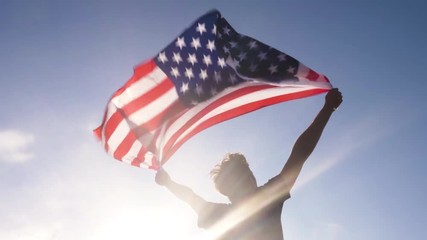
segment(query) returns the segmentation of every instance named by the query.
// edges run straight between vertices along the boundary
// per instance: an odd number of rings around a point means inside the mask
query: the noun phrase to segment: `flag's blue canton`
[[[236,85],[244,81],[257,80],[275,82],[286,80],[296,80],[295,74],[298,68],[298,61],[291,57],[252,38],[237,33],[216,10],[201,17],[189,28],[155,57],[155,62],[168,76],[172,80],[181,99],[186,105],[194,105],[215,95],[230,86]]]

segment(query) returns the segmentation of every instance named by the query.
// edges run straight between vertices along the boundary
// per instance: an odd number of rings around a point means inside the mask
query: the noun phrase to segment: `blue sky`
[[[239,32],[253,37],[293,56],[310,67],[328,76],[333,85],[340,88],[344,97],[344,103],[331,119],[315,151],[306,164],[289,201],[285,205],[282,217],[286,239],[329,240],[426,239],[426,207],[426,124],[425,96],[427,69],[426,2],[419,0],[323,1],[24,1],[0,1],[0,66],[1,70],[0,107],[0,239],[16,240],[85,239],[200,239],[206,234],[195,227],[196,218],[192,210],[153,182],[154,172],[129,166],[112,159],[93,138],[91,131],[100,123],[105,106],[111,94],[131,76],[133,66],[152,57],[198,17],[216,7]],[[296,138],[307,127],[323,104],[322,95],[272,106],[217,125],[193,137],[172,157],[165,167],[176,180],[189,186],[205,198],[214,201],[227,201],[215,191],[207,173],[228,151],[241,151],[246,155],[260,184],[279,172]]]

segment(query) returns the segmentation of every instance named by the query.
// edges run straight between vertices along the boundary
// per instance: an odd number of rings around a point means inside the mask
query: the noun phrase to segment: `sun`
[[[186,214],[181,214],[182,212],[176,209],[172,209],[162,206],[146,206],[134,207],[123,209],[119,209],[109,216],[104,216],[100,223],[88,240],[115,240],[120,239],[133,240],[140,239],[154,240],[158,239],[160,240],[167,239],[182,240],[201,239],[204,233],[195,226],[195,220]]]

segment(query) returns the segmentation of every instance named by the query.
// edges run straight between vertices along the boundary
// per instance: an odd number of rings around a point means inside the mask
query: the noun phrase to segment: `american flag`
[[[117,159],[139,167],[158,169],[160,164],[164,164],[181,145],[197,133],[213,125],[272,104],[310,96],[325,92],[332,88],[326,77],[310,69],[292,57],[252,38],[236,32],[220,13],[215,10],[204,15],[197,20],[170,44],[153,58],[136,67],[133,75],[123,87],[116,91],[109,102],[101,125],[94,132],[108,153]]]

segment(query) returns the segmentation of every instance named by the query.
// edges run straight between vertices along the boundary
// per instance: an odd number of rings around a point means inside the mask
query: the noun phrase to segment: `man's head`
[[[228,197],[231,201],[236,200],[243,198],[254,191],[257,186],[256,180],[243,154],[239,153],[228,153],[221,162],[212,169],[210,173],[213,180],[215,184],[216,189],[222,194]]]

